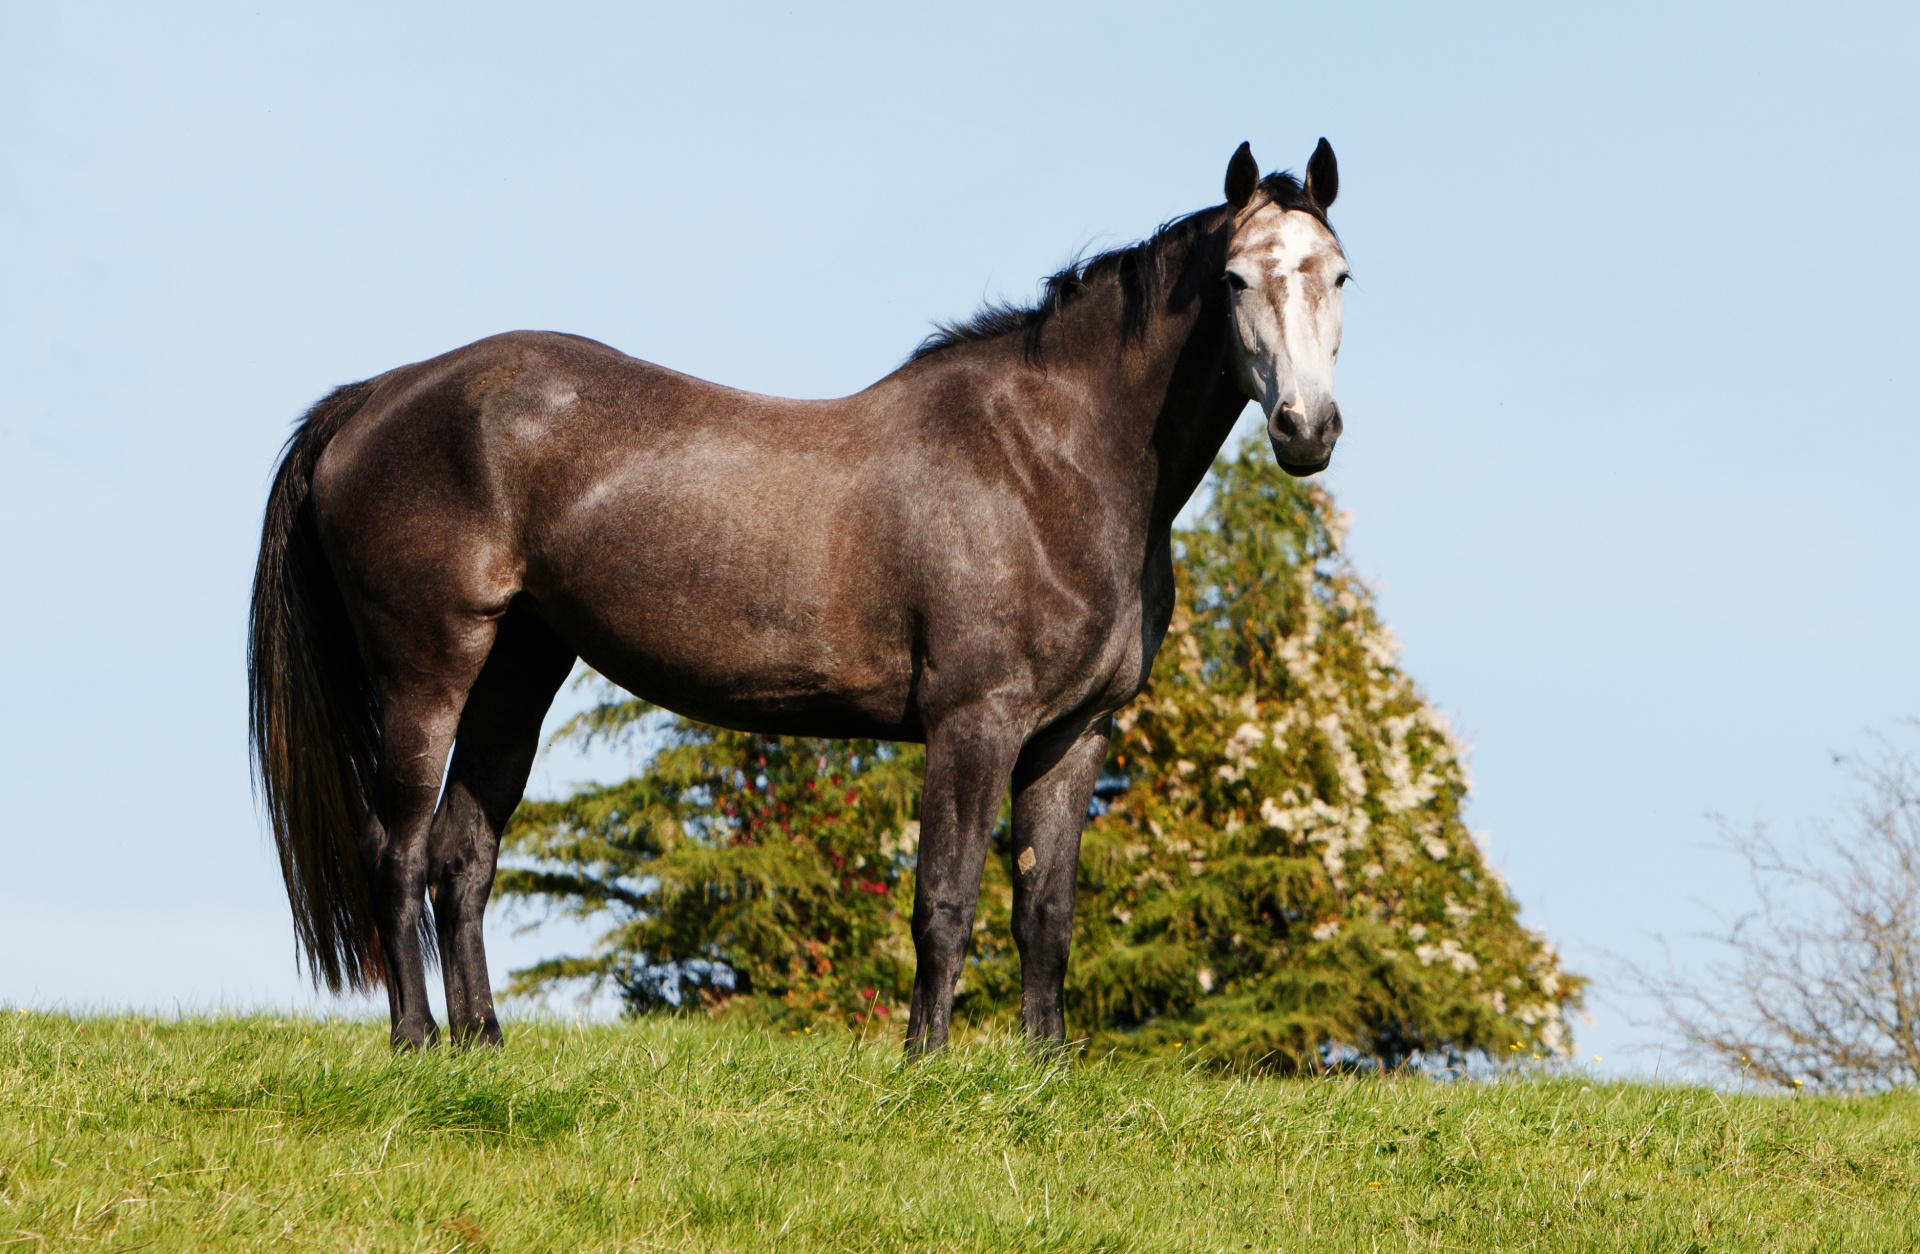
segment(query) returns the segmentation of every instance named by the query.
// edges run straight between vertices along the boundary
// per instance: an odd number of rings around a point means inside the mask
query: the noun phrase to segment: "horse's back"
[[[811,404],[764,397],[697,379],[628,355],[591,339],[560,333],[519,331],[492,336],[431,359],[397,368],[374,379],[367,402],[329,443],[316,468],[313,499],[323,521],[346,527],[359,514],[374,522],[423,511],[458,513],[478,533],[491,534],[504,525],[538,530],[560,525],[585,497],[637,463],[653,463],[719,443],[763,445],[771,412]]]

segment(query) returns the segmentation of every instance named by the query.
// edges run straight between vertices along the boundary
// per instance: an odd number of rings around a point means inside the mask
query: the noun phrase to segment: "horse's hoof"
[[[478,1025],[469,1025],[454,1031],[453,1038],[456,1045],[467,1048],[499,1049],[503,1046],[503,1034],[496,1020],[490,1017]]]
[[[945,1051],[948,1047],[948,1042],[944,1036],[936,1040],[930,1040],[925,1037],[915,1037],[910,1035],[905,1043],[905,1053],[908,1061],[919,1061]]]
[[[439,1033],[436,1025],[430,1021],[425,1024],[397,1024],[391,1029],[390,1040],[392,1048],[398,1052],[414,1052],[435,1046],[439,1043]]]

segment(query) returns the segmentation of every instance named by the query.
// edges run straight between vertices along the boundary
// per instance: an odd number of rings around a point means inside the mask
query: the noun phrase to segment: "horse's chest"
[[[1161,546],[1146,565],[1137,600],[1137,664],[1132,688],[1127,694],[1128,700],[1145,686],[1159,648],[1170,625],[1176,594],[1170,546]]]
[[[1162,560],[1149,560],[1139,581],[1125,588],[1108,608],[1096,633],[1101,641],[1099,662],[1089,669],[1086,679],[1093,690],[1087,694],[1091,703],[1112,710],[1132,699],[1147,683],[1155,656],[1169,626],[1175,593],[1170,554]]]

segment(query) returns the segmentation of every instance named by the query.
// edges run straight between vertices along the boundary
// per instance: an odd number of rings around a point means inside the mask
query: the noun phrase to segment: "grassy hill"
[[[1920,1095],[1859,1100],[1721,1095],[1704,1090],[1537,1078],[1468,1085],[1411,1080],[1236,1081],[1165,1065],[1092,1061],[1049,1063],[1003,1043],[964,1046],[924,1066],[903,1066],[893,1041],[767,1036],[694,1021],[612,1027],[518,1026],[504,1052],[391,1056],[382,1025],[293,1019],[78,1018],[0,1011],[0,1248],[503,1250],[830,1248],[1201,1250],[1603,1249],[1614,1250],[1894,1250],[1920,1247]]]

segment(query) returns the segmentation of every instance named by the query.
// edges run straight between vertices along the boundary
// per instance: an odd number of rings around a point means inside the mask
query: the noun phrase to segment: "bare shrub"
[[[1747,865],[1758,905],[1724,932],[1712,935],[1721,956],[1694,973],[1653,977],[1636,970],[1632,977],[1657,999],[1671,1028],[1697,1057],[1764,1083],[1840,1091],[1879,1090],[1920,1081],[1920,771],[1912,757],[1884,744],[1878,755],[1849,763],[1859,784],[1858,794],[1840,824],[1821,826],[1797,842],[1780,843],[1761,826],[1742,832],[1722,827],[1725,842]]]

